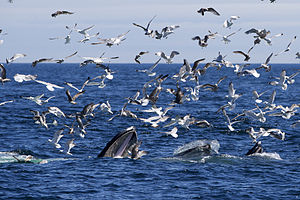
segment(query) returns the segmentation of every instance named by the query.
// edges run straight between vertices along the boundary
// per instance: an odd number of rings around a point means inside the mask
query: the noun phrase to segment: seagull
[[[48,107],[48,112],[60,118],[60,117],[64,117],[65,119],[66,115],[57,107]]]
[[[74,30],[79,33],[83,35],[88,38],[90,35],[89,36],[88,31],[92,29],[92,27],[93,29],[95,25],[93,25],[84,29],[76,29],[77,23],[76,25],[75,23],[74,28],[71,28],[67,26],[65,27],[68,29]]]
[[[60,139],[65,135],[62,134],[64,130],[64,128],[61,128],[61,129],[55,132],[52,139],[48,139],[48,141],[52,143],[56,148],[61,148],[61,145],[57,143],[61,140]]]
[[[134,58],[135,62],[137,62],[138,64],[142,64],[141,63],[139,60],[142,55],[149,53],[149,51],[142,51],[140,52],[139,53],[139,54],[135,56],[135,60]]]
[[[70,151],[74,146],[75,148],[75,143],[74,142],[75,138],[71,138],[73,139],[68,140],[66,144],[65,150],[61,150],[61,152],[64,152],[68,155],[72,155],[72,153],[70,153]]]
[[[135,160],[139,159],[143,156],[148,154],[148,152],[146,151],[139,150],[139,148],[142,143],[142,141],[137,141],[133,146],[131,152],[131,154],[130,158]]]
[[[32,62],[32,67],[35,67],[38,63],[45,62],[49,62],[53,60],[53,58],[43,58],[36,60]]]
[[[170,64],[174,61],[171,60],[173,59],[175,55],[179,55],[180,53],[176,51],[172,51],[170,55],[171,56],[166,56],[164,52],[157,52],[154,54],[166,60],[166,63]]]
[[[9,101],[0,102],[0,106],[5,105],[5,104],[14,102],[14,100],[7,100]]]
[[[240,31],[241,29],[242,28],[238,29],[238,30],[227,35],[223,35],[225,36],[218,34],[215,35],[222,37],[222,41],[226,44],[227,44],[232,41],[229,39],[228,38],[233,35]]]
[[[4,66],[5,65],[0,64],[1,74],[0,80],[2,83],[3,84],[5,82],[12,81],[6,77],[6,70]]]
[[[136,72],[145,72],[148,76],[152,77],[150,76],[155,76],[156,74],[156,72],[152,72],[157,66],[161,59],[160,57],[149,69],[140,70],[136,70]]]
[[[78,92],[82,92],[83,90],[90,80],[90,77],[88,77],[81,87],[80,89],[79,89],[72,84],[73,83],[65,82],[65,84],[74,89]]]
[[[170,135],[175,138],[179,137],[178,136],[177,132],[178,130],[177,126],[176,128],[175,126],[171,131],[167,132],[162,132],[160,133],[165,133],[166,135]]]
[[[196,12],[201,13],[202,16],[204,16],[205,12],[210,12],[215,15],[220,16],[220,15],[214,8],[208,7],[210,8],[201,8]]]
[[[98,38],[100,41],[100,42],[91,43],[92,45],[101,44],[106,44],[106,46],[110,47],[114,45],[118,45],[127,38],[124,38],[125,36],[130,30],[126,32],[121,34],[116,37],[106,39]]]
[[[66,93],[66,94],[68,98],[69,103],[73,104],[77,104],[75,101],[77,98],[85,92],[85,90],[82,91],[77,93],[72,97],[69,90],[67,88]]]
[[[103,60],[110,59],[117,59],[120,57],[103,57],[104,53],[99,57],[83,57],[81,58],[86,59],[81,63],[80,64],[81,67],[86,65],[90,63],[99,64],[99,65],[103,63],[105,61]]]
[[[8,64],[14,61],[19,58],[22,58],[26,56],[26,54],[22,54],[19,53],[15,54],[10,58],[8,59],[7,57],[6,62]]]
[[[144,27],[138,24],[134,23],[132,24],[134,25],[141,28],[145,31],[145,35],[149,35],[153,34],[153,30],[150,30],[149,27],[151,23],[156,16],[155,16],[148,22],[147,27]]]
[[[63,10],[64,11],[57,11],[51,14],[51,17],[57,17],[59,15],[70,15],[75,13],[71,12]]]
[[[34,97],[28,96],[30,97],[25,97],[21,96],[21,98],[25,99],[30,100],[41,106],[42,105],[43,105],[49,102],[49,100],[55,97],[56,96],[52,96],[44,100],[40,98],[44,97],[44,94],[42,94]]]
[[[37,77],[37,75],[32,75],[28,74],[28,75],[19,74],[15,74],[14,77],[14,79],[15,81],[20,83],[24,81],[31,81],[36,79]]]
[[[280,81],[272,81],[268,84],[275,86],[277,85],[281,86],[282,91],[283,90],[286,90],[288,85],[286,82],[287,78],[286,74],[286,70],[283,69],[280,75],[279,80]]]
[[[220,109],[222,109],[222,112],[225,117],[227,122],[226,121],[227,126],[230,131],[235,131],[235,130],[232,125],[236,123],[240,122],[242,121],[231,121],[229,117],[226,112],[225,108],[224,107]]]
[[[258,104],[263,102],[261,101],[263,100],[259,99],[262,95],[268,91],[268,90],[265,91],[259,94],[256,90],[253,90],[252,92],[254,100],[255,98],[255,103],[259,103]]]
[[[297,36],[294,36],[293,38],[287,46],[286,49],[274,55],[275,56],[277,56],[285,52],[286,52],[290,51],[290,47],[292,43],[296,40]]]
[[[295,109],[300,107],[300,104],[293,104],[292,106],[288,107],[283,107],[282,105],[276,106],[276,109],[281,109],[279,113],[272,113],[268,115],[270,116],[280,116],[284,119],[289,119],[296,114],[294,113],[298,111]]]
[[[224,76],[220,78],[217,82],[218,83],[212,84],[206,84],[200,85],[200,88],[204,88],[205,90],[209,90],[215,92],[218,90],[219,86],[220,83],[228,77],[226,76]]]
[[[110,101],[106,101],[106,103],[102,103],[100,106],[100,110],[103,112],[107,112],[111,114],[113,114],[112,109],[111,111],[111,106],[109,102]]]
[[[62,59],[55,60],[55,62],[61,64],[62,63],[67,59],[76,55],[78,52],[77,51],[75,52],[74,53],[70,55],[65,57]]]
[[[90,38],[96,37],[101,33],[99,32],[95,33],[97,34],[92,35],[88,35],[88,34],[84,36],[84,38],[77,42],[83,43],[82,42],[84,43],[90,40],[92,39]]]
[[[196,36],[191,39],[194,40],[198,40],[198,45],[202,47],[204,47],[208,46],[208,39],[214,39],[217,34],[218,33],[212,33],[210,32],[207,36],[206,34],[202,40],[200,36]]]
[[[71,29],[71,30],[67,36],[65,37],[57,37],[49,38],[49,40],[50,40],[64,39],[65,40],[64,44],[70,44],[71,38],[71,34],[73,30],[77,25],[76,23],[72,29],[67,26],[66,27],[67,29]]]
[[[267,121],[266,120],[265,116],[264,116],[266,112],[263,112],[257,105],[256,103],[256,107],[258,108],[254,108],[259,110],[259,113],[256,113],[252,110],[244,110],[243,114],[244,113],[247,116],[257,121],[259,121],[263,123]]]
[[[261,64],[261,66],[255,69],[259,69],[264,68],[266,72],[269,72],[271,69],[271,65],[267,64],[269,63],[271,58],[273,55],[273,53],[271,53],[263,64]]]
[[[225,96],[228,98],[232,99],[234,101],[240,97],[241,96],[243,95],[241,94],[236,94],[235,91],[236,91],[233,86],[233,84],[231,81],[229,84],[229,94]]]
[[[238,76],[242,75],[240,76],[251,75],[255,77],[255,78],[259,78],[260,76],[260,74],[255,70],[257,69],[246,69],[244,70],[243,70],[237,73]]]
[[[240,54],[244,56],[244,58],[245,56],[244,61],[248,61],[250,58],[250,56],[242,51],[238,50],[239,51],[233,51],[233,53]]]
[[[276,95],[276,90],[272,90],[274,91],[272,92],[271,96],[270,96],[268,101],[262,102],[265,104],[265,108],[263,109],[268,109],[272,111],[277,108],[276,104],[274,104],[275,99]]]
[[[294,55],[296,55],[296,59],[300,59],[300,52],[298,52]]]
[[[48,90],[50,91],[54,91],[56,89],[54,88],[63,89],[65,88],[54,84],[39,80],[34,80],[35,82],[45,85]]]
[[[173,34],[175,29],[179,28],[181,26],[177,25],[170,25],[172,26],[167,26],[162,29],[160,33],[156,30],[155,33],[155,38],[157,39],[166,38],[167,40],[168,36],[168,35]]]
[[[34,114],[33,119],[34,120],[36,121],[34,122],[43,126],[47,129],[48,129],[48,124],[46,122],[46,115],[50,113],[47,111],[42,112],[42,114],[39,113],[39,111],[31,110],[29,111],[32,112]]]
[[[230,18],[224,21],[223,26],[225,28],[229,28],[230,29],[233,24],[233,20],[236,20],[240,18],[239,16],[231,16]]]

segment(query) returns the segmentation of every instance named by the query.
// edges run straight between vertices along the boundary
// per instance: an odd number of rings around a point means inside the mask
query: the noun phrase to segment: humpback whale
[[[218,141],[216,140],[197,140],[192,142],[191,142],[184,145],[178,148],[174,151],[174,156],[183,157],[190,157],[207,156],[216,153],[216,154],[220,153],[218,151],[220,147],[220,145]]]
[[[139,146],[141,145],[141,141],[138,141],[137,134],[135,127],[132,126],[114,136],[106,145],[104,149],[98,154],[98,158],[102,157],[123,158],[127,158],[138,159],[142,156],[147,154],[147,152],[138,150]]]
[[[256,143],[245,155],[249,156],[250,155],[257,153],[263,153],[263,149],[261,143],[261,141],[260,141],[256,142]]]

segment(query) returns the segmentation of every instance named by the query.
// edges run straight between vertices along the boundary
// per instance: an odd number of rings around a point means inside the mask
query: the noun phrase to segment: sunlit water
[[[1,153],[0,174],[0,199],[7,199],[298,199],[300,194],[300,154],[300,129],[291,127],[292,123],[300,119],[298,111],[291,119],[267,116],[265,124],[242,117],[243,122],[235,124],[236,132],[229,132],[222,112],[216,113],[219,107],[227,103],[228,84],[232,80],[237,93],[244,95],[237,100],[237,107],[232,111],[226,111],[231,118],[246,109],[254,109],[255,105],[252,96],[252,89],[261,92],[269,90],[262,98],[266,102],[274,88],[277,92],[275,103],[290,107],[293,103],[300,104],[300,75],[296,78],[296,82],[283,92],[279,87],[271,86],[267,83],[279,76],[282,69],[286,69],[288,75],[294,73],[300,66],[293,64],[274,64],[270,73],[260,70],[261,77],[257,79],[251,76],[239,77],[233,73],[233,69],[223,68],[219,70],[209,68],[206,74],[199,79],[200,84],[215,82],[221,77],[227,74],[228,78],[221,82],[219,90],[215,92],[201,90],[199,101],[186,101],[181,105],[177,105],[167,113],[172,118],[189,114],[197,119],[205,119],[213,125],[207,129],[191,125],[189,130],[178,126],[178,138],[163,135],[161,131],[170,131],[171,127],[166,128],[160,127],[154,128],[138,120],[125,117],[118,117],[111,121],[106,121],[113,116],[107,113],[97,112],[87,128],[87,134],[84,139],[75,134],[75,146],[71,151],[72,155],[65,155],[48,142],[56,131],[66,124],[71,125],[74,119],[60,119],[52,115],[47,115],[47,121],[52,122],[55,118],[59,123],[58,127],[50,126],[48,130],[34,123],[30,110],[46,111],[48,106],[56,106],[68,114],[79,112],[89,103],[103,103],[109,100],[113,112],[117,113],[126,101],[126,97],[133,96],[151,78],[134,70],[149,68],[151,64],[111,64],[110,68],[115,71],[113,80],[105,80],[106,87],[87,86],[85,94],[79,97],[76,105],[69,104],[64,89],[57,89],[53,92],[48,91],[45,86],[32,81],[20,83],[13,81],[4,83],[0,88],[0,102],[14,99],[14,102],[0,106],[0,152],[16,152],[26,158],[26,155],[31,155],[38,159],[48,161],[43,164],[33,163],[19,163],[9,154]],[[13,79],[14,74],[38,74],[38,79],[69,88],[72,95],[76,92],[63,83],[69,82],[78,87],[89,77],[93,78],[104,73],[103,69],[97,69],[94,64],[80,68],[78,64],[39,64],[33,69],[30,64],[12,64],[6,66],[8,78]],[[143,142],[140,148],[150,153],[138,160],[127,159],[97,158],[99,153],[113,136],[130,126],[135,126],[139,137]],[[173,151],[187,143],[201,139],[218,140],[220,144],[219,153],[209,156],[200,156],[192,159],[173,157]],[[260,138],[266,154],[258,156],[244,156],[254,144],[244,129],[251,127],[278,128],[287,133],[285,141],[269,137]],[[176,89],[176,83],[171,77],[180,70],[181,64],[161,64],[155,69],[158,74],[170,74],[161,87]],[[44,93],[45,97],[56,96],[47,104],[40,106],[31,101],[20,98],[22,96],[36,96]],[[174,100],[174,96],[164,91],[160,94],[157,105],[165,108]],[[143,113],[137,110],[150,108],[150,104],[144,108],[134,105],[128,105],[127,109],[135,113],[139,117],[146,118],[155,114]],[[65,134],[59,143],[62,145],[73,136]],[[180,83],[180,87],[195,86],[194,82]],[[149,88],[148,93],[153,89]]]

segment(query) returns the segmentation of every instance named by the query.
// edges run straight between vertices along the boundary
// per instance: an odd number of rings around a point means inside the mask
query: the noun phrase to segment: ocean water
[[[117,117],[111,121],[108,121],[113,115],[96,110],[95,116],[90,118],[89,124],[86,128],[87,133],[83,139],[78,134],[68,135],[66,129],[60,141],[62,148],[69,139],[74,138],[75,147],[71,149],[72,155],[67,155],[57,149],[48,141],[64,124],[71,125],[75,118],[59,118],[53,115],[47,115],[47,123],[57,119],[58,126],[50,125],[48,129],[34,123],[33,115],[30,110],[46,111],[48,106],[56,106],[68,115],[82,110],[84,106],[90,103],[102,103],[109,101],[113,111],[116,115],[127,101],[126,97],[133,97],[137,90],[142,90],[144,84],[153,78],[135,70],[149,68],[152,64],[109,64],[110,69],[115,72],[112,80],[105,80],[106,87],[86,86],[84,94],[77,99],[75,105],[68,103],[65,92],[68,88],[73,96],[76,91],[63,83],[68,81],[79,88],[88,77],[92,78],[104,74],[103,69],[90,65],[81,68],[78,64],[39,64],[34,68],[28,63],[12,63],[6,67],[7,77],[13,80],[0,86],[0,102],[14,100],[14,102],[0,106],[0,199],[299,199],[300,193],[300,126],[293,128],[292,124],[300,119],[299,110],[289,119],[266,115],[266,122],[262,123],[243,116],[239,118],[242,122],[233,125],[236,131],[230,132],[225,123],[226,119],[221,112],[217,113],[218,108],[227,103],[228,85],[232,81],[237,94],[243,94],[236,102],[236,109],[226,112],[231,119],[244,110],[256,108],[252,95],[252,89],[259,92],[268,91],[260,98],[266,102],[275,88],[277,94],[274,102],[285,107],[300,103],[300,75],[295,77],[295,83],[288,86],[285,91],[278,86],[272,86],[267,83],[278,77],[284,68],[289,76],[300,69],[300,64],[273,64],[270,72],[259,69],[260,77],[246,76],[237,77],[232,68],[223,67],[219,70],[210,67],[204,76],[199,76],[199,84],[214,83],[222,76],[228,77],[220,83],[218,91],[214,92],[201,89],[198,101],[186,101],[182,104],[178,104],[166,114],[171,117],[155,129],[142,121],[127,117]],[[139,139],[143,142],[140,149],[149,153],[138,160],[126,158],[97,158],[97,156],[113,136],[131,126],[135,126]],[[220,144],[219,154],[189,158],[182,158],[173,156],[174,151],[185,144],[197,140],[218,140]],[[254,144],[245,130],[250,127],[259,128],[278,128],[286,133],[284,141],[271,137],[263,137],[259,138],[266,153],[259,156],[245,156],[245,154]],[[171,77],[178,72],[182,64],[159,64],[155,70],[157,74],[170,75],[162,84],[163,90],[160,94],[156,106],[166,108],[175,99],[174,95],[167,93],[164,89],[171,88],[176,89],[176,81]],[[184,117],[188,114],[198,120],[205,119],[213,125],[205,128],[192,125],[187,129],[178,125],[178,138],[167,136],[161,132],[170,131],[173,127],[162,127],[176,116]],[[18,83],[12,79],[16,73],[37,75],[37,79],[56,84],[65,87],[51,92],[43,85],[33,81]],[[47,104],[40,106],[33,102],[22,98],[28,96],[36,96],[43,94],[47,97],[54,96]],[[155,114],[141,112],[140,109],[150,109],[150,104],[145,107],[128,104],[126,108],[140,117],[147,118]],[[12,155],[24,160],[27,155],[33,155],[37,163],[18,162]],[[180,88],[188,94],[183,88],[196,85],[191,81],[179,83]],[[253,64],[248,68],[254,68],[260,65]],[[146,90],[151,92],[154,85]],[[263,104],[258,105],[263,110]]]

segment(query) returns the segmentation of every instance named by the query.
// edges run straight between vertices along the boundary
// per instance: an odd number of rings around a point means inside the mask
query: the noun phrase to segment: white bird
[[[48,90],[50,91],[54,91],[56,87],[58,89],[63,89],[65,88],[54,84],[39,80],[34,80],[35,82],[45,85]]]
[[[290,51],[290,47],[292,43],[296,40],[297,37],[295,35],[293,38],[287,46],[286,49],[285,49],[282,51],[274,55],[275,56],[277,56],[285,52],[286,52]]]
[[[73,83],[65,82],[65,84],[74,89],[78,92],[82,92],[83,90],[90,80],[90,78],[88,77],[83,84],[80,89],[79,89],[72,84]]]
[[[106,101],[106,103],[102,103],[100,106],[100,110],[103,112],[107,112],[111,114],[113,114],[112,109],[111,111],[111,106],[109,102],[110,101]]]
[[[53,37],[48,39],[51,40],[64,39],[65,40],[64,44],[70,44],[71,40],[71,34],[73,30],[71,30],[66,37]],[[67,25],[66,27],[68,27]]]
[[[227,35],[215,34],[218,36],[222,37],[222,41],[226,44],[227,44],[232,41],[229,39],[228,38],[233,35],[240,31],[241,29],[242,28],[238,29],[238,30]]]
[[[240,18],[239,16],[231,16],[230,18],[224,21],[223,26],[225,28],[229,28],[230,29],[233,24],[233,20],[236,20]]]
[[[114,45],[118,45],[127,38],[124,38],[125,36],[129,31],[126,32],[121,34],[116,37],[109,38],[107,39],[97,38],[101,41],[99,42],[90,43],[93,45],[100,44],[106,44],[106,46],[110,47]]]
[[[12,57],[8,59],[7,57],[6,62],[8,64],[15,61],[17,59],[22,58],[26,56],[26,54],[16,53],[18,54],[14,54]]]
[[[255,69],[259,69],[264,68],[266,72],[269,72],[271,69],[271,65],[269,65],[270,60],[273,55],[273,53],[271,53],[263,64],[261,64],[261,66]]]
[[[68,155],[72,155],[72,153],[70,153],[70,151],[74,146],[75,148],[75,143],[74,142],[75,138],[71,138],[73,139],[68,140],[66,144],[66,146],[64,150],[61,150],[61,152],[64,152]]]
[[[256,106],[259,111],[259,113],[256,113],[252,110],[244,110],[243,114],[244,113],[247,116],[253,119],[254,120],[259,121],[263,123],[266,122],[265,113],[267,112],[263,112],[257,105],[256,103]]]
[[[151,23],[156,16],[154,16],[148,23],[146,27],[144,27],[138,24],[134,23],[132,24],[134,25],[141,28],[145,31],[145,35],[147,35],[151,36],[153,34],[153,30],[150,30],[149,28]]]
[[[65,135],[62,134],[64,130],[64,128],[61,128],[61,129],[55,132],[53,137],[52,139],[48,139],[48,141],[52,143],[56,148],[61,148],[61,145],[57,143],[61,140],[60,139]]]
[[[170,25],[172,26],[167,26],[162,29],[160,33],[156,30],[155,33],[155,38],[158,39],[165,38],[167,39],[169,35],[174,33],[174,30],[180,27],[179,25]]]
[[[57,107],[48,107],[48,112],[55,115],[55,116],[60,117],[64,117],[65,119],[66,115]]]
[[[286,82],[287,78],[286,74],[286,70],[283,69],[280,75],[279,80],[280,81],[272,81],[268,84],[275,86],[277,85],[281,86],[282,91],[283,90],[286,90],[288,85],[287,84]]]
[[[28,74],[28,75],[19,74],[15,74],[14,77],[14,79],[15,81],[20,83],[24,81],[31,81],[36,79],[37,77],[37,75],[32,75]]]
[[[300,52],[297,52],[296,55],[296,59],[300,59]]]
[[[120,57],[103,57],[104,53],[99,57],[83,57],[81,58],[86,59],[81,63],[80,64],[81,67],[86,65],[90,63],[98,64],[99,65],[103,63],[105,61],[103,60],[110,59],[117,59]]]
[[[30,100],[41,106],[42,105],[43,105],[49,102],[49,100],[55,97],[56,96],[52,96],[46,99],[40,99],[45,96],[43,95],[45,94],[42,94],[34,97],[28,96],[30,97],[23,97],[22,95],[23,100],[24,99]]]
[[[222,110],[222,112],[226,119],[226,123],[229,130],[231,131],[235,131],[234,127],[232,125],[241,121],[231,121],[229,117],[226,112],[225,107],[221,108]]]
[[[271,95],[270,94],[269,100],[264,102],[265,106],[264,110],[265,109],[268,109],[272,111],[277,107],[275,103],[274,103],[276,95],[276,90],[274,90]]]
[[[157,67],[157,66],[161,59],[160,57],[157,62],[156,60],[156,64],[155,62],[149,69],[139,70],[135,70],[138,72],[143,72],[147,74],[149,76],[155,76],[156,74],[157,73],[152,71]]]
[[[164,59],[165,59],[166,63],[170,64],[174,61],[171,60],[173,59],[175,55],[179,55],[180,53],[176,51],[172,51],[170,55],[170,56],[165,55],[165,53],[163,52],[156,52],[155,55],[156,55]]]
[[[263,92],[259,94],[258,93],[256,90],[253,90],[252,92],[254,100],[255,100],[255,102],[259,104],[260,103],[262,103],[262,101],[263,100],[259,99],[262,95],[268,91],[268,90]]]
[[[177,129],[179,128],[175,127],[170,131],[166,132],[162,132],[160,133],[165,133],[166,135],[170,135],[175,138],[179,137],[178,136],[177,131],[179,130]]]
[[[5,104],[14,102],[14,100],[7,100],[9,101],[0,102],[0,106],[5,105]]]
[[[77,24],[76,23],[73,29],[74,30],[79,33],[83,35],[85,36],[83,37],[89,37],[90,35],[89,36],[88,31],[92,29],[92,27],[93,29],[95,25],[93,25],[84,29],[76,29]],[[72,29],[70,27],[66,26],[67,29]]]

